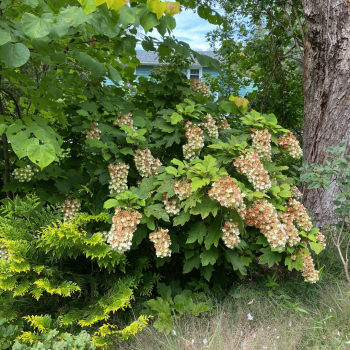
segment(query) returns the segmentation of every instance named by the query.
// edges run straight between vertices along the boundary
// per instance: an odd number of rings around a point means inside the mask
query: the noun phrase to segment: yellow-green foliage
[[[125,256],[110,249],[101,233],[92,231],[92,227],[104,228],[108,226],[109,215],[105,212],[95,216],[82,213],[73,223],[62,223],[57,213],[49,209],[41,209],[35,212],[37,199],[29,197],[22,201],[8,202],[3,209],[0,224],[1,245],[6,247],[8,254],[7,259],[0,259],[0,288],[3,292],[0,299],[0,317],[9,317],[13,320],[23,318],[35,332],[25,332],[18,338],[21,342],[34,343],[38,341],[38,334],[43,333],[47,334],[51,329],[56,328],[62,332],[71,327],[90,327],[90,332],[95,333],[93,340],[100,347],[106,347],[112,338],[116,341],[127,339],[145,326],[150,318],[142,317],[123,330],[118,330],[108,322],[113,314],[129,307],[134,295],[134,289],[142,283],[142,270],[149,265],[144,259],[135,264],[136,268],[127,270]],[[148,291],[160,276],[148,277],[143,289]],[[16,225],[20,228],[14,236]],[[13,216],[14,210],[19,215]],[[21,308],[25,304],[25,311]]]

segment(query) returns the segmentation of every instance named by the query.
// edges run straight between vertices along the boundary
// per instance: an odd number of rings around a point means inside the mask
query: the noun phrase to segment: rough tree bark
[[[303,93],[304,101],[304,162],[323,164],[328,146],[338,146],[342,143],[346,143],[348,154],[350,147],[350,0],[301,0],[305,18],[306,30],[304,48]],[[320,228],[332,222],[333,204],[337,190],[334,186],[331,191],[309,190],[304,186],[303,203],[313,214]]]

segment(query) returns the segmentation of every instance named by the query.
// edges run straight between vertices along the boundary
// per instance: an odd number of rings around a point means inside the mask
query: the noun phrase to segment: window
[[[190,72],[190,79],[197,79],[197,81],[200,77],[200,70],[198,69],[191,69]]]

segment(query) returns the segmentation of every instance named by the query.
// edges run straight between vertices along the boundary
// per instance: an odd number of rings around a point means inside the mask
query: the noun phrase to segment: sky
[[[209,44],[206,40],[206,34],[219,26],[211,24],[206,20],[200,18],[197,13],[195,13],[191,10],[183,10],[182,12],[174,16],[176,23],[176,27],[172,33],[177,40],[183,41],[189,44],[193,50],[200,51],[206,51],[210,50]],[[160,39],[161,37],[155,28],[153,31],[147,34]],[[139,44],[138,49],[142,49]]]

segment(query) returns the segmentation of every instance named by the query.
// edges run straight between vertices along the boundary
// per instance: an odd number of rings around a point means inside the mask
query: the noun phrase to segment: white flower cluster
[[[118,206],[115,210],[115,214],[112,219],[112,226],[107,236],[107,241],[112,249],[122,253],[130,249],[132,242],[133,234],[136,230],[137,226],[140,222],[142,218],[142,214],[136,212],[132,212],[128,210],[122,210]]]
[[[201,123],[200,125],[208,134],[211,138],[218,139],[219,136],[218,127],[216,124],[216,122],[209,113],[205,116],[206,121],[205,123]]]
[[[299,202],[291,198],[290,197],[288,204],[286,208],[286,212],[291,216],[296,223],[298,228],[305,231],[310,231],[312,228],[312,224],[311,220],[306,211],[305,207]]]
[[[301,239],[298,232],[297,228],[294,226],[293,222],[293,218],[290,214],[286,213],[279,213],[278,216],[281,222],[282,223],[287,236],[287,244],[292,247],[299,243]]]
[[[316,283],[319,279],[319,271],[315,269],[315,268],[310,252],[307,254],[303,253],[302,255],[304,259],[303,264],[303,270],[302,275],[304,278],[305,282],[314,283]]]
[[[101,132],[98,128],[98,123],[96,122],[91,122],[91,128],[85,130],[87,140],[88,139],[98,139],[99,141]]]
[[[191,90],[196,93],[200,93],[205,96],[208,97],[211,95],[211,92],[209,88],[202,79],[197,80],[195,79],[194,79],[191,84]]]
[[[34,168],[32,169],[30,165],[25,166],[27,167],[21,168],[16,168],[13,172],[13,174],[14,178],[20,182],[30,182],[33,177],[36,171],[37,173],[38,171],[38,169]]]
[[[171,216],[175,216],[179,214],[181,209],[180,207],[180,203],[179,199],[175,196],[170,199],[170,197],[169,199],[165,193],[163,196],[163,201],[165,208],[166,212]]]
[[[81,208],[81,201],[80,203],[77,199],[69,200],[71,199],[67,199],[63,204],[59,206],[60,209],[63,214],[63,218],[66,222],[70,223],[72,220],[80,210]]]
[[[252,147],[255,149],[259,156],[262,161],[271,161],[271,135],[268,130],[269,129],[260,130],[253,128],[250,130],[253,132],[250,136],[252,139]]]
[[[156,250],[156,256],[160,258],[169,257],[171,256],[171,252],[170,248],[169,248],[171,244],[170,235],[168,234],[169,230],[167,229],[161,229],[160,231],[151,233],[149,236],[150,241],[153,242]]]
[[[224,117],[220,117],[220,120],[218,124],[218,128],[221,130],[227,130],[231,129],[231,128],[226,118]]]
[[[261,162],[257,152],[250,152],[237,158],[233,164],[236,166],[238,172],[243,175],[247,176],[248,180],[253,186],[256,191],[267,192],[271,186],[271,182],[269,176],[267,172],[264,168]]]
[[[326,237],[320,232],[319,232],[316,237],[317,241],[322,244],[323,248],[327,247],[326,246]]]
[[[190,161],[196,158],[198,158],[201,151],[204,146],[204,142],[203,131],[200,127],[197,126],[191,127],[192,124],[189,120],[186,124],[186,128],[187,128],[185,135],[187,139],[188,143],[184,145],[183,144],[183,148],[184,158],[190,160]]]
[[[302,194],[296,186],[292,186],[290,189],[292,195],[292,199],[293,198],[297,200],[301,198],[302,196]]]
[[[260,230],[264,235],[266,237],[269,244],[272,248],[276,248],[281,249],[286,245],[287,240],[287,236],[283,226],[279,220],[277,214],[273,205],[265,200],[256,202],[254,206],[248,209],[245,218],[246,224],[249,226],[254,226],[260,229]]]
[[[222,227],[223,235],[220,237],[223,239],[224,243],[228,248],[232,249],[238,245],[240,241],[239,235],[240,235],[237,222],[227,221],[226,221],[223,228]]]
[[[221,206],[231,209],[235,209],[243,219],[245,215],[246,207],[244,203],[245,192],[244,194],[237,185],[237,181],[229,176],[226,177],[222,177],[219,181],[213,183],[212,189],[208,191],[208,194],[211,199],[219,202]]]
[[[112,165],[114,164],[109,164],[108,168],[111,179],[109,182],[109,188],[111,193],[120,193],[125,191],[128,189],[127,182],[127,178],[129,169],[129,165],[128,164],[120,163],[122,164]]]
[[[134,161],[137,169],[142,177],[148,177],[154,175],[158,175],[158,170],[162,165],[162,164],[159,159],[153,157],[149,149],[142,150],[138,149],[135,153],[134,157]]]
[[[0,245],[0,259],[8,259],[8,250],[1,242]]]
[[[118,117],[113,123],[115,125],[122,126],[120,125],[125,125],[130,126],[135,132],[137,129],[137,127],[133,125],[133,120],[131,118],[131,113],[128,113],[128,114],[120,116],[119,114]]]
[[[186,179],[184,184],[180,184],[182,183],[179,181],[175,181],[175,183],[173,186],[175,192],[178,196],[180,200],[184,200],[191,196],[193,192],[193,190],[189,179]]]
[[[300,147],[299,142],[296,138],[292,133],[288,133],[287,135],[279,138],[278,140],[282,149],[285,150],[289,151],[291,157],[296,159],[301,158],[303,153],[301,148]]]

